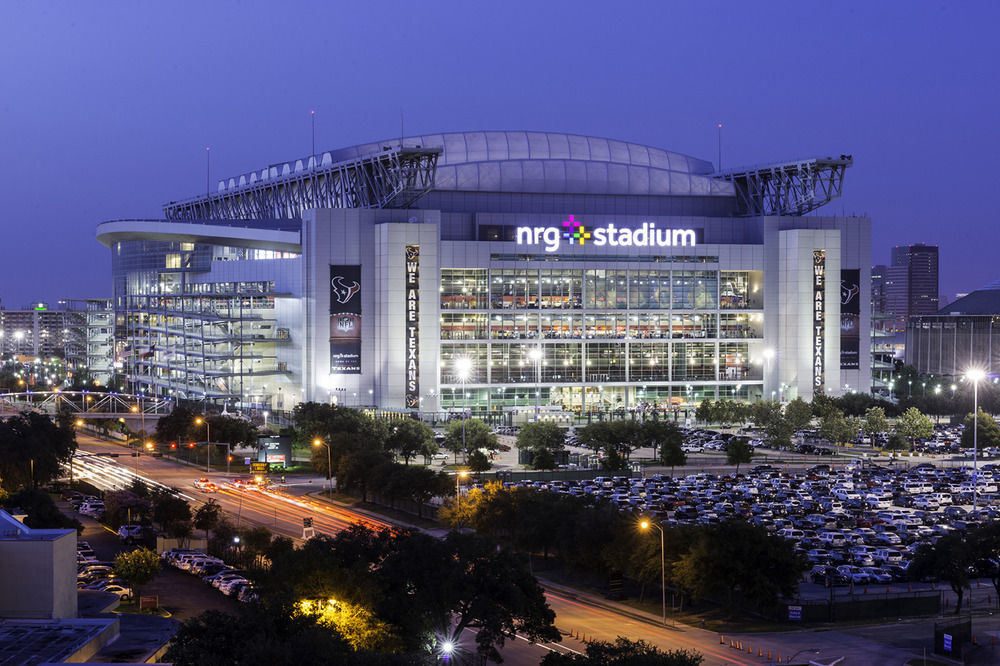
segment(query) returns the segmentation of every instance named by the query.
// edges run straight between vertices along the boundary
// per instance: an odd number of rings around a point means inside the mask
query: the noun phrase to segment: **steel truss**
[[[238,186],[231,178],[229,188],[221,192],[163,205],[165,217],[172,220],[253,219],[300,219],[304,210],[314,208],[407,208],[434,187],[437,160],[442,152],[440,148],[385,147],[383,151],[340,162],[303,168],[301,163],[273,166],[263,172],[269,175],[266,179],[240,178]]]
[[[30,411],[52,414],[63,412],[69,413],[72,417],[87,419],[94,418],[101,419],[125,417],[138,417],[140,413],[153,416],[168,414],[173,410],[173,402],[164,398],[117,393],[103,393],[80,391],[32,391],[0,394],[0,412],[9,414]]]
[[[773,216],[804,215],[828,203],[841,195],[845,170],[854,163],[851,155],[842,155],[838,158],[818,158],[775,164],[728,170],[714,174],[714,177],[734,183],[739,201],[741,216]]]

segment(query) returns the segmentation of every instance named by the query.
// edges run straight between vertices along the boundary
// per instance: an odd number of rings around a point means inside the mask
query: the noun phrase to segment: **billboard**
[[[418,245],[406,245],[405,250],[405,283],[406,303],[404,324],[405,328],[406,379],[405,384],[405,406],[409,409],[419,409],[419,260],[420,254]]]
[[[330,265],[330,374],[361,374],[361,334],[362,314],[361,265]]]
[[[292,455],[292,438],[288,436],[259,436],[257,441],[258,449],[258,463],[268,463],[277,466],[286,466],[291,463]]]
[[[841,304],[840,327],[840,369],[858,369],[860,365],[859,352],[860,330],[860,269],[846,269],[841,271]]]
[[[825,323],[826,319],[825,292],[826,279],[825,272],[825,250],[816,249],[813,254],[813,306],[812,310],[813,342],[813,389],[815,395],[823,394],[825,390]]]

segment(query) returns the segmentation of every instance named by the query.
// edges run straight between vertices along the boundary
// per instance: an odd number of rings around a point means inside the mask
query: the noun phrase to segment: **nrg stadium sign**
[[[558,227],[516,227],[516,244],[521,245],[537,245],[544,244],[546,252],[557,252],[563,240],[570,245],[583,245],[648,248],[665,247],[696,246],[696,232],[692,229],[658,229],[654,222],[645,222],[637,228],[618,228],[613,224],[589,229],[569,215],[568,219],[562,222],[562,230]]]

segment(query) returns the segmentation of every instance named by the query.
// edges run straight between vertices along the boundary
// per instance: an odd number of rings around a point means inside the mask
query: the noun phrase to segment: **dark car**
[[[840,572],[834,567],[821,565],[813,567],[810,573],[810,578],[811,582],[829,587],[843,586],[847,586],[851,583],[847,576]]]

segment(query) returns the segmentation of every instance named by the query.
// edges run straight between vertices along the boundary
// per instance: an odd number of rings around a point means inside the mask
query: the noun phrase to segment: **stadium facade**
[[[810,159],[717,173],[711,163],[662,149],[601,138],[542,132],[497,131],[428,135],[361,145],[272,166],[219,182],[217,192],[164,205],[164,220],[114,220],[98,225],[97,236],[111,251],[119,354],[130,381],[141,391],[245,409],[287,409],[305,400],[428,412],[444,410],[582,412],[641,408],[684,409],[706,399],[787,399],[870,389],[870,303],[870,219],[812,215],[814,210],[839,195],[850,156]]]
[[[964,376],[970,369],[979,368],[992,377],[1000,373],[1000,279],[972,292],[939,310],[936,314],[911,316],[907,322],[905,356],[906,363],[915,367],[920,373],[956,377]],[[995,344],[993,338],[994,332],[997,338]]]

